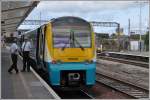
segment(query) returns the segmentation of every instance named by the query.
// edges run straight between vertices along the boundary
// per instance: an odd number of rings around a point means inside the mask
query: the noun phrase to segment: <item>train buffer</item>
[[[44,81],[40,80],[35,73],[33,69],[31,69],[31,72],[23,72],[19,71],[22,69],[22,62],[21,58],[18,57],[18,64],[19,74],[16,74],[15,71],[11,71],[14,73],[10,74],[7,71],[10,65],[12,64],[9,51],[5,48],[1,48],[1,70],[2,74],[1,78],[2,86],[1,84],[2,89],[2,93],[1,95],[2,99],[58,99],[59,97],[52,89],[44,84]]]

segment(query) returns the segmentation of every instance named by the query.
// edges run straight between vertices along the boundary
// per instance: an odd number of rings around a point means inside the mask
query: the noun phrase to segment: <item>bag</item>
[[[36,64],[35,60],[30,57],[29,58],[29,66],[33,68],[37,67],[36,66]]]

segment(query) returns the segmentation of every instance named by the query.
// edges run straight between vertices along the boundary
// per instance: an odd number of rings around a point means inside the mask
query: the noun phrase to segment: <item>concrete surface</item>
[[[14,70],[13,71],[12,70],[13,74],[9,74],[7,71],[11,64],[12,64],[9,51],[7,49],[1,48],[2,62],[1,67],[2,71],[1,76],[2,74],[2,85],[1,83],[2,91],[2,99],[52,99],[54,98],[52,94],[47,90],[32,72],[19,72],[19,74],[16,74]],[[22,68],[22,62],[20,58],[18,61],[18,67],[20,71]]]
[[[123,53],[136,55],[143,56],[149,56],[149,52],[141,51],[143,52],[137,51],[126,51],[124,52],[117,52],[119,53]]]

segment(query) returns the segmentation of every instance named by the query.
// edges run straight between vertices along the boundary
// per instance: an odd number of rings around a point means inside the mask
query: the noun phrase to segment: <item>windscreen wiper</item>
[[[70,43],[70,47],[75,47],[75,40],[76,42],[79,46],[81,49],[82,50],[84,51],[84,49],[82,45],[78,42],[74,35],[74,33],[71,29],[70,34],[70,38],[69,39]],[[67,45],[67,42],[62,48],[63,51],[66,47]]]
[[[75,43],[74,42],[75,38],[74,37],[74,33],[72,29],[70,32],[70,47],[73,47],[71,48],[75,47]]]
[[[71,44],[72,40],[72,35],[70,31],[70,38],[69,36],[70,45],[72,45],[72,42]],[[64,43],[66,44],[62,47],[62,51],[64,51],[65,47],[66,49],[67,43]]]
[[[78,44],[82,51],[83,50],[84,52],[84,49],[82,45],[75,39],[76,43]]]
[[[75,40],[77,44],[78,44],[82,51],[84,51],[84,49],[82,45],[78,42],[74,35],[74,32],[72,30],[73,40],[74,42]]]
[[[64,51],[65,47],[66,49],[67,44],[67,42],[62,48],[61,50]]]

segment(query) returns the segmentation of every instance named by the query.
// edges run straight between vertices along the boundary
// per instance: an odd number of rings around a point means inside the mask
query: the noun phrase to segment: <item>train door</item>
[[[40,69],[41,68],[44,70],[46,70],[44,61],[44,57],[45,45],[45,34],[44,36],[45,31],[44,33],[45,29],[44,27],[40,27],[38,30],[38,34],[36,35],[38,35],[38,39],[37,50],[37,63]]]

